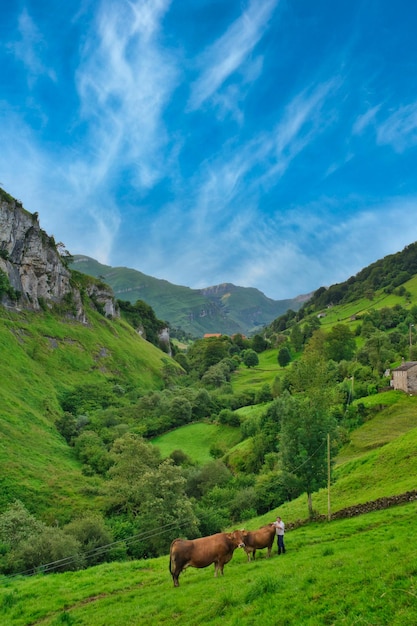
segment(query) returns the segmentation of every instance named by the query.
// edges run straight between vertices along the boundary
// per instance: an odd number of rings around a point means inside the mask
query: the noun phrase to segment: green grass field
[[[203,464],[213,460],[210,454],[210,447],[213,445],[221,445],[227,448],[231,448],[238,443],[241,437],[239,429],[224,425],[219,425],[204,423],[195,423],[177,429],[153,439],[152,443],[160,449],[162,458],[168,457],[175,450],[180,449],[195,462]]]
[[[223,577],[214,578],[213,566],[203,569],[190,568],[180,575],[180,588],[174,588],[168,569],[168,557],[128,563],[106,564],[79,572],[3,580],[0,589],[0,617],[2,626],[55,626],[66,624],[81,626],[144,626],[174,624],[185,626],[209,625],[244,626],[278,626],[305,626],[369,624],[377,626],[400,626],[416,624],[417,611],[417,551],[414,540],[417,506],[416,502],[384,511],[379,511],[345,520],[311,524],[286,533],[287,554],[277,557],[275,548],[271,559],[265,558],[265,551],[258,552],[256,560],[248,563],[242,550],[238,549],[230,563],[226,564]]]
[[[417,550],[414,539],[417,517],[417,500],[406,504],[345,519],[305,524],[286,533],[287,554],[266,559],[265,551],[259,551],[255,562],[247,563],[246,555],[239,549],[225,568],[225,577],[213,578],[213,566],[200,570],[191,568],[180,574],[180,588],[174,589],[168,569],[168,557],[123,563],[106,564],[72,573],[3,578],[0,587],[0,622],[2,626],[57,625],[111,626],[180,624],[186,626],[203,624],[232,626],[249,625],[275,626],[279,624],[290,626],[352,625],[397,626],[417,624]],[[390,392],[378,396],[386,408],[351,434],[353,441],[341,450],[337,458],[330,493],[331,511],[416,489],[417,463],[417,399]],[[303,496],[255,519],[243,521],[238,526],[254,529],[274,519],[278,511],[287,523],[307,519],[307,499]],[[328,491],[324,489],[313,495],[313,507],[319,513],[327,515]],[[354,443],[355,451],[348,450]]]
[[[231,383],[235,394],[250,388],[257,390],[261,388],[264,384],[272,385],[276,376],[282,374],[283,368],[280,367],[277,361],[278,349],[271,349],[259,354],[259,365],[249,368],[242,364],[232,375]]]

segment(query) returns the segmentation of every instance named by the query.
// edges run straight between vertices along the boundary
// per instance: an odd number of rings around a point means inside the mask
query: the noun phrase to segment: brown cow
[[[255,531],[249,531],[243,530],[241,531],[244,544],[244,549],[247,554],[248,560],[249,562],[251,559],[251,553],[253,553],[253,558],[255,559],[256,550],[259,549],[268,548],[267,557],[270,557],[276,531],[274,524],[272,523],[266,525]]]
[[[175,539],[172,543],[170,549],[170,556],[169,569],[172,576],[175,588],[179,586],[178,578],[182,571],[189,566],[200,568],[205,568],[214,562],[216,578],[219,571],[223,576],[223,569],[225,564],[229,562],[232,558],[234,551],[237,547],[244,547],[241,531],[236,530],[231,533],[218,533],[213,535],[192,540]]]

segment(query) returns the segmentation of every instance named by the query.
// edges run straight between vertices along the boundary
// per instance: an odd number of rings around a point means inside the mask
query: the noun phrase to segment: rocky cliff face
[[[80,291],[71,279],[71,274],[59,252],[53,237],[48,236],[40,227],[37,214],[32,214],[25,210],[20,203],[1,191],[0,200],[0,270],[7,276],[12,289],[7,293],[0,293],[2,304],[9,307],[17,307],[35,310],[69,302],[68,312],[79,321],[86,321]],[[113,294],[110,288],[102,284],[95,284],[93,280],[86,288],[87,294],[95,305],[100,307],[107,317],[117,317],[118,313]]]

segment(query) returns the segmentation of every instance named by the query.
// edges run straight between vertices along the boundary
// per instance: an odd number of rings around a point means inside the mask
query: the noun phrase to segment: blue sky
[[[273,299],[289,298],[344,280],[376,260],[399,251],[417,239],[417,3],[412,0],[70,0],[12,0],[3,5],[0,27],[0,184],[31,212],[39,212],[41,227],[74,254],[87,254],[108,265],[129,267],[176,284],[197,288],[228,282],[257,288]]]

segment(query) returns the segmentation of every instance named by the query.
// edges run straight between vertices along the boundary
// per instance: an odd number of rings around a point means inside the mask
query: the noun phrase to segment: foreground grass
[[[413,541],[417,514],[417,502],[345,520],[312,524],[286,533],[287,554],[266,559],[263,550],[255,562],[247,563],[243,551],[237,550],[231,562],[226,565],[224,578],[214,578],[212,566],[204,570],[189,569],[180,576],[180,588],[174,589],[168,570],[168,557],[118,564],[107,564],[79,572],[3,580],[0,590],[0,620],[3,626],[53,625],[64,624],[92,626],[175,624],[195,626],[201,624],[236,626],[261,624],[265,626],[288,625],[317,626],[323,624],[343,625],[364,624],[399,626],[416,623],[417,609],[417,549]]]
[[[125,563],[107,564],[79,572],[22,578],[5,578],[0,580],[0,623],[5,626],[53,625],[67,624],[91,626],[175,624],[195,626],[201,624],[225,625],[302,626],[370,624],[375,626],[417,624],[417,550],[414,539],[417,516],[417,501],[407,504],[345,520],[308,524],[287,533],[287,555],[266,559],[263,551],[255,562],[247,563],[245,554],[238,549],[230,563],[226,565],[224,578],[214,579],[212,566],[203,570],[189,569],[180,576],[180,589],[174,589],[168,570],[168,557]],[[417,428],[412,428],[416,413],[416,400],[402,395],[395,404],[384,400],[385,410],[361,427],[354,434],[358,449],[355,457],[348,456],[336,465],[331,492],[332,511],[380,497],[399,494],[416,488],[417,462]],[[279,506],[279,512],[287,523],[307,517],[306,496]],[[327,514],[327,489],[312,495],[315,511]],[[278,510],[244,523],[247,528],[256,528],[274,519]],[[381,432],[390,430],[384,421],[392,422],[392,441],[381,443]],[[401,435],[393,426],[405,412]]]

